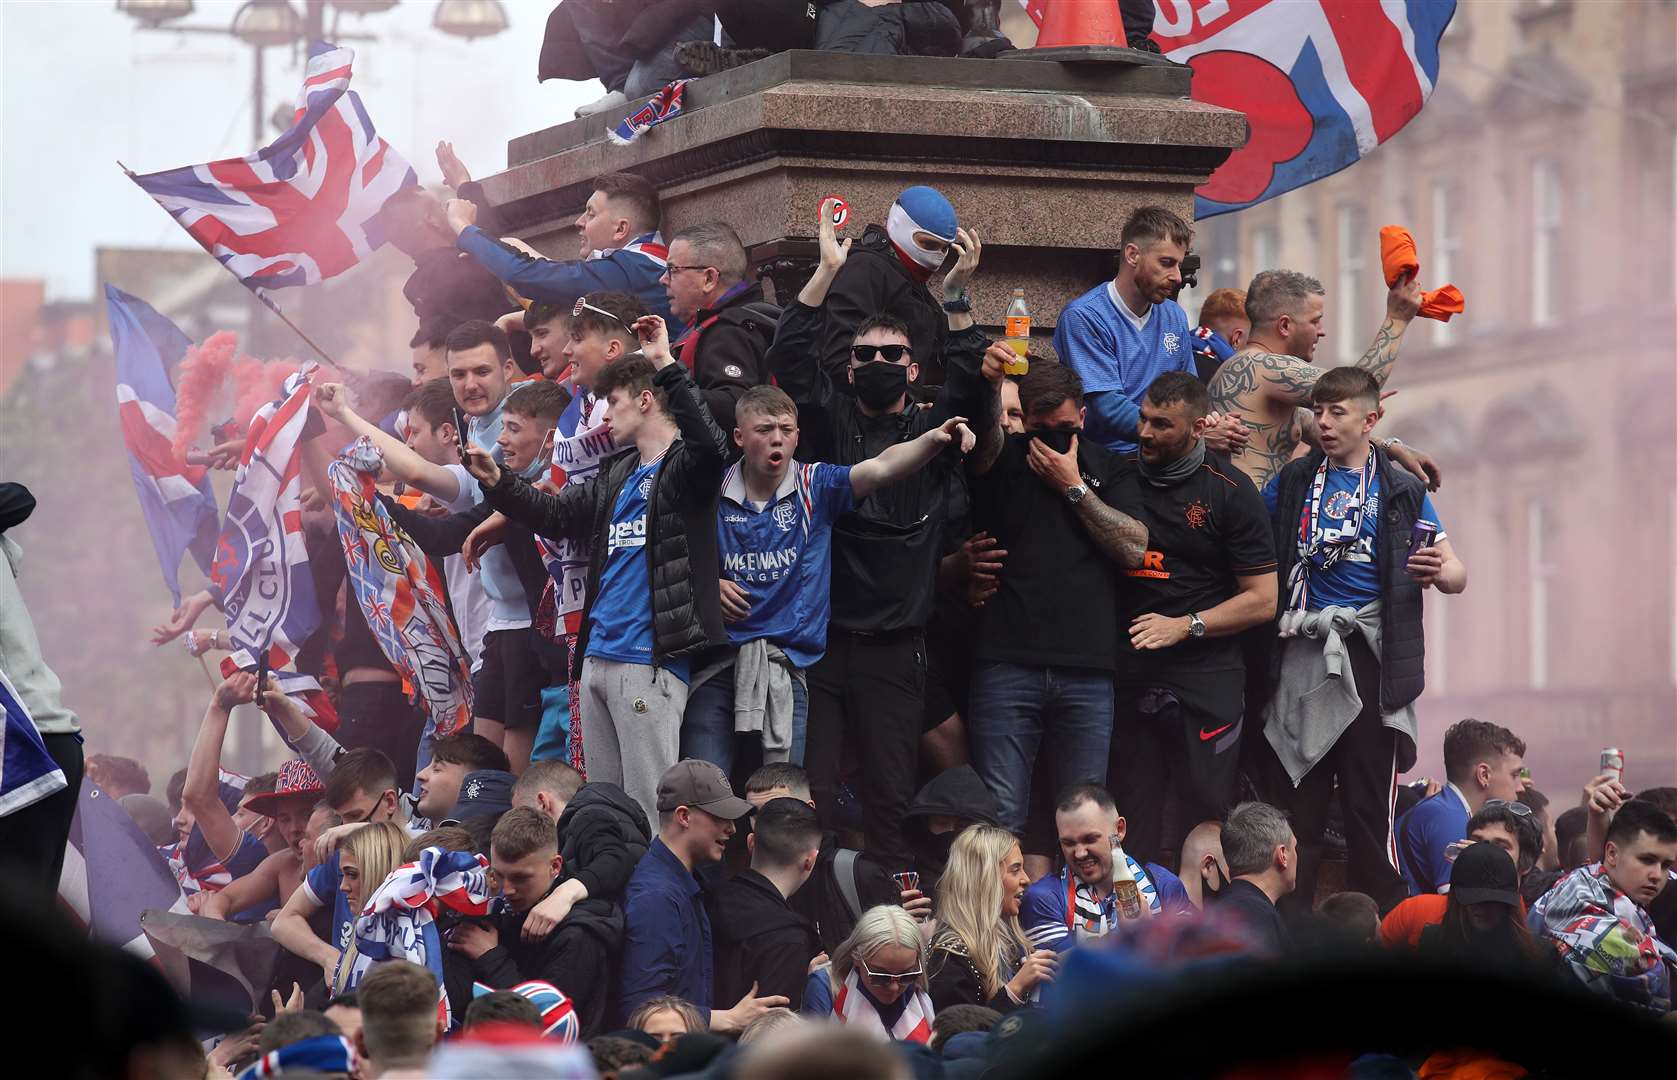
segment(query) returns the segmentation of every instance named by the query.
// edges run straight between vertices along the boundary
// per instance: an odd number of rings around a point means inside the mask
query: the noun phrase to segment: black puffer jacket
[[[618,785],[597,782],[585,784],[566,806],[558,822],[559,850],[562,860],[560,881],[578,879],[587,889],[590,898],[621,903],[628,880],[650,844],[652,834],[643,809]]]
[[[869,225],[834,279],[822,308],[827,321],[819,345],[820,368],[839,386],[845,386],[850,350],[858,324],[876,315],[888,312],[908,325],[912,356],[921,368],[919,382],[930,387],[944,384],[944,353],[948,319],[926,284],[912,276],[880,225]]]
[[[528,912],[505,912],[496,919],[499,943],[472,962],[473,978],[497,989],[510,989],[522,981],[538,979],[552,983],[571,999],[584,1040],[604,1031],[608,1006],[616,1000],[618,968],[626,926],[623,912],[616,903],[589,898],[576,903],[554,931],[536,940],[525,940],[522,931]]]
[[[680,363],[669,363],[655,374],[653,384],[663,391],[680,436],[670,447],[649,496],[647,545],[653,620],[653,666],[727,642],[719,602],[716,506],[729,443],[703,403],[697,388]],[[640,465],[639,453],[632,447],[607,460],[594,478],[550,496],[504,469],[495,487],[485,490],[485,503],[546,538],[589,540],[591,549],[582,622],[575,651],[574,677],[578,677],[589,639],[593,612],[609,547],[608,538],[614,506],[623,485]]]
[[[701,309],[695,314],[693,328],[677,353],[701,388],[705,404],[724,433],[735,428],[735,403],[749,388],[772,382],[766,358],[781,313],[780,308],[765,301],[762,285],[753,283],[711,308]]]

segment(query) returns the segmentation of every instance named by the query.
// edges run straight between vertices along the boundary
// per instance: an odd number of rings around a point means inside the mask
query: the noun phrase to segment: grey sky
[[[3,0],[0,4],[0,277],[45,278],[52,300],[92,297],[95,246],[193,246],[178,226],[119,172],[117,158],[139,173],[251,153],[251,48],[234,37],[145,31],[110,0]],[[503,168],[508,138],[570,119],[574,106],[601,93],[598,83],[535,82],[535,65],[550,0],[502,0],[511,27],[499,35],[469,43],[431,28],[437,0],[404,0],[390,11],[360,19],[345,15],[342,29],[377,34],[376,42],[345,42],[357,51],[353,84],[379,131],[429,183],[441,182],[433,151],[438,138],[448,138],[476,176]],[[265,52],[266,112],[294,99],[301,79],[301,59],[285,48]],[[239,0],[197,0],[196,11],[182,22],[228,27]]]

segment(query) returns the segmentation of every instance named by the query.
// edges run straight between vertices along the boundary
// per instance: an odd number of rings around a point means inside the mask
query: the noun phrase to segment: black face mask
[[[1082,435],[1081,429],[1045,429],[1025,432],[1025,437],[1039,440],[1047,447],[1062,455],[1070,452],[1072,437]]]
[[[1207,880],[1202,877],[1202,898],[1207,905],[1219,899],[1227,880],[1223,875],[1220,866],[1214,863],[1212,867],[1212,872],[1215,879],[1215,885],[1211,880]]]
[[[871,409],[884,410],[896,404],[908,390],[908,366],[879,361],[852,368],[852,375],[858,399]]]

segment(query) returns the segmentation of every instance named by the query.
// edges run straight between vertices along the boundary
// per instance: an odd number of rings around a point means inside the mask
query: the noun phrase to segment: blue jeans
[[[973,765],[997,802],[1001,826],[1020,836],[1025,826],[1031,791],[1031,779],[1039,748],[1046,754],[1054,793],[1076,784],[1104,784],[1114,715],[1113,676],[1107,673],[1081,669],[1029,666],[982,660],[976,666],[971,699],[970,737]]]
[[[683,719],[680,741],[681,757],[711,761],[731,777],[742,746],[761,747],[761,736],[737,734],[734,727],[734,666],[731,664],[691,691]],[[808,700],[806,687],[795,679],[792,686],[794,702],[792,740],[789,761],[802,766],[807,734]],[[760,763],[761,753],[748,755]]]

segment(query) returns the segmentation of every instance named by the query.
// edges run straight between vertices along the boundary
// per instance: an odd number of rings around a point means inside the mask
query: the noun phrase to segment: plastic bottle
[[[1029,368],[1028,351],[1031,327],[1031,317],[1022,288],[1015,288],[1012,294],[1012,299],[1007,309],[1005,319],[1005,336],[1007,343],[1015,353],[1015,359],[1003,364],[1004,373],[1008,375],[1021,376],[1027,373]]]
[[[1137,882],[1129,866],[1129,861],[1118,841],[1114,837],[1113,846],[1113,887],[1120,918],[1124,920],[1133,920],[1143,917],[1142,900]]]

